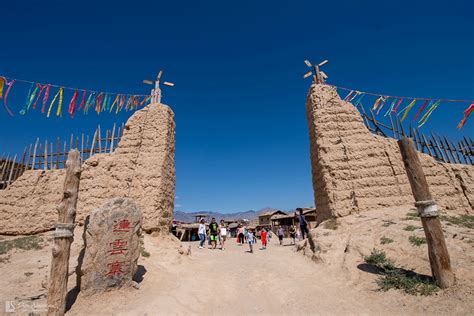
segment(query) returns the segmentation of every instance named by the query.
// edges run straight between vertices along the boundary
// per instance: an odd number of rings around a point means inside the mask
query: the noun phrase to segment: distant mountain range
[[[192,223],[195,221],[195,214],[207,214],[210,218],[215,217],[217,221],[220,221],[221,219],[230,220],[246,219],[250,221],[257,219],[260,214],[269,211],[278,210],[273,208],[268,207],[257,211],[252,210],[240,212],[231,213],[209,212],[194,212],[174,211],[174,218],[178,221]]]

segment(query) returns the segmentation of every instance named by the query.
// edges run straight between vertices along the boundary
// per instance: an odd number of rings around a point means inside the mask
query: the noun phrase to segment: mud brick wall
[[[318,222],[333,216],[339,217],[359,212],[396,206],[413,206],[414,201],[396,140],[375,135],[366,128],[359,112],[351,103],[341,100],[335,89],[326,85],[312,85],[307,96],[306,107],[309,130],[314,198],[317,211]],[[461,214],[472,213],[474,205],[474,166],[439,163],[428,155],[420,154],[424,171],[432,193],[440,208]]]
[[[110,199],[116,197],[127,197],[134,200],[144,215],[144,230],[167,233],[173,217],[175,186],[175,129],[174,114],[168,106],[160,104],[152,104],[133,114],[126,124],[125,130],[116,150],[110,154],[98,154],[85,161],[83,165],[77,209],[77,222],[82,223],[92,210],[100,206]],[[53,229],[57,218],[56,208],[61,198],[65,170],[27,171],[6,190],[0,190],[0,234],[31,234]]]

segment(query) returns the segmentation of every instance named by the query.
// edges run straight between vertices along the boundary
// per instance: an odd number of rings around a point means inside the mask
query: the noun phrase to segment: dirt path
[[[248,246],[238,246],[233,239],[224,251],[219,250],[197,249],[197,243],[191,243],[192,251],[191,257],[171,258],[163,261],[155,254],[141,262],[147,270],[143,277],[142,287],[138,290],[131,290],[121,295],[111,292],[92,302],[79,298],[71,310],[71,314],[99,313],[114,314],[181,314],[223,314],[230,315],[258,313],[267,315],[314,314],[325,314],[382,313],[388,311],[383,305],[375,306],[367,302],[357,290],[350,288],[343,278],[325,275],[324,271],[315,269],[315,264],[308,259],[294,252],[291,246],[279,246],[273,241],[266,250],[256,249],[254,254],[247,253]],[[157,249],[149,242],[147,246],[153,252]]]
[[[405,212],[386,211],[348,217],[340,220],[338,230],[328,230],[321,226],[312,232],[321,250],[319,254],[322,261],[317,263],[296,251],[293,246],[279,246],[274,237],[267,250],[259,250],[260,244],[256,247],[254,254],[247,253],[248,246],[238,246],[233,239],[228,241],[226,250],[198,249],[197,242],[184,244],[182,249],[175,238],[170,236],[161,238],[145,235],[145,248],[152,256],[139,258],[140,289],[124,289],[87,297],[78,295],[67,315],[246,315],[250,314],[271,315],[352,315],[356,314],[375,315],[421,315],[425,314],[442,315],[464,315],[472,313],[474,292],[473,281],[472,230],[460,227],[444,225],[447,241],[458,281],[457,287],[428,296],[413,296],[394,289],[387,292],[377,291],[376,280],[378,276],[359,268],[364,258],[374,248],[383,249],[400,266],[412,267],[422,274],[430,274],[426,248],[410,245],[407,238],[413,234],[423,235],[421,228],[414,232],[402,229],[409,224],[418,224],[413,220],[402,218]],[[12,250],[7,262],[0,263],[0,302],[11,300],[41,306],[46,303],[46,277],[49,273],[52,240],[48,234],[43,234],[46,244],[41,250]],[[82,243],[81,230],[77,230],[72,249],[70,272],[74,270]],[[381,236],[391,237],[394,241],[390,244],[380,245]],[[69,290],[75,286],[75,274],[71,273],[68,284]],[[191,256],[184,255],[177,250],[191,248]],[[0,316],[5,311],[0,306]]]

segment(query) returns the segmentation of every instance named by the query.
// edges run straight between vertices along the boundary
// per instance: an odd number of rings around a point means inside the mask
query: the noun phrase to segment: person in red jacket
[[[262,249],[266,249],[267,243],[267,233],[265,229],[262,229],[260,234],[262,245]]]

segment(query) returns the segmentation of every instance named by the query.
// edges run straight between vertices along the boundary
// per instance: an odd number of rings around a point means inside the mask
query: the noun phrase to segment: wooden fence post
[[[54,236],[54,245],[52,251],[52,258],[47,301],[48,307],[48,315],[64,315],[66,305],[67,285],[70,250],[71,244],[73,240],[74,224],[76,213],[76,209],[81,171],[80,155],[77,150],[71,150],[68,155],[66,175],[64,183],[64,190],[61,202],[58,208],[58,220]]]
[[[421,218],[422,223],[427,241],[430,262],[432,273],[441,288],[447,288],[454,284],[455,279],[452,270],[449,256],[439,218],[436,204],[431,195],[426,178],[424,174],[420,160],[414,147],[413,140],[405,137],[397,142],[398,143],[408,178],[411,186],[412,192],[416,201],[415,204],[418,209],[418,213]]]

